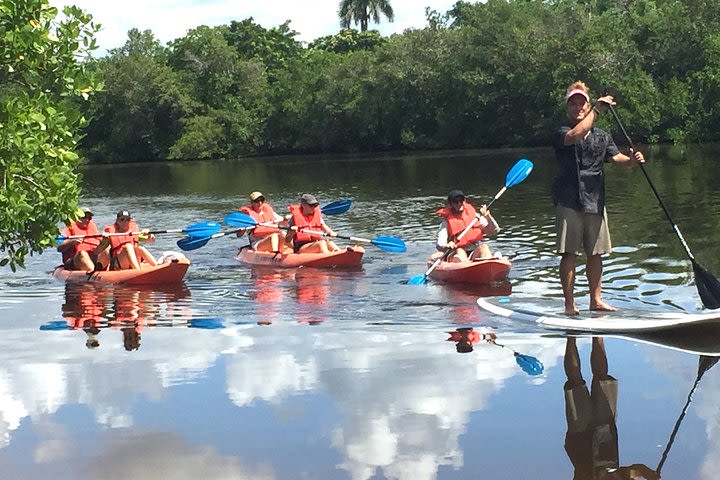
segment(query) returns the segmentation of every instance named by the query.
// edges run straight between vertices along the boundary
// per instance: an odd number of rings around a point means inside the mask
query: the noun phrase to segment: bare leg
[[[143,246],[137,246],[135,250],[136,256],[139,261],[143,261],[149,265],[153,266],[157,265],[157,262],[153,255]]]
[[[485,259],[492,258],[492,252],[489,246],[485,243],[480,243],[478,247],[473,251],[470,257],[472,260],[479,259]]]
[[[463,262],[468,261],[468,258],[467,254],[463,248],[458,248],[448,257],[447,261],[459,262]]]
[[[560,275],[563,292],[565,303],[565,315],[579,315],[579,311],[576,306],[574,298],[575,271],[576,259],[576,255],[572,253],[565,253],[561,255],[560,270]]]
[[[572,386],[582,385],[583,381],[579,356],[576,344],[576,340],[573,336],[566,339],[566,348],[564,358],[564,367],[568,382]]]
[[[130,243],[124,245],[118,254],[118,262],[120,269],[141,269],[136,255],[134,246]]]
[[[87,251],[82,251],[77,253],[73,259],[73,265],[76,270],[88,271],[89,272],[94,271],[95,265]]]
[[[303,253],[329,253],[329,250],[325,241],[321,240],[320,241],[316,241],[303,245],[298,252]]]
[[[590,310],[601,311],[616,311],[617,308],[610,306],[602,300],[602,294],[601,290],[602,280],[602,274],[603,270],[602,259],[600,255],[593,255],[588,258],[586,266],[586,272],[590,289]]]

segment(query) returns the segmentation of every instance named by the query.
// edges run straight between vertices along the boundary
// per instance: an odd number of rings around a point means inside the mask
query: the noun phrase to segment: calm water
[[[549,187],[555,171],[550,150],[506,150],[408,156],[291,158],[91,168],[85,172],[85,204],[93,207],[99,226],[111,223],[118,209],[130,209],[141,225],[161,229],[182,227],[198,221],[217,221],[243,203],[248,192],[261,189],[279,211],[306,191],[315,193],[322,203],[352,197],[352,210],[327,220],[338,232],[360,236],[395,235],[407,241],[408,253],[397,255],[368,246],[362,271],[261,271],[242,266],[232,258],[244,240],[222,237],[187,255],[193,263],[182,286],[151,289],[62,285],[47,275],[60,258],[54,251],[29,259],[27,269],[14,275],[3,269],[0,286],[0,479],[364,479],[573,478],[573,466],[565,448],[567,425],[564,399],[566,339],[486,317],[474,304],[478,295],[510,295],[523,299],[540,299],[561,309]],[[609,168],[609,209],[615,252],[605,260],[605,298],[620,307],[696,311],[700,306],[688,261],[640,172]],[[620,467],[639,463],[656,470],[698,374],[699,348],[720,354],[720,338],[684,339],[683,349],[671,349],[639,339],[604,338],[608,371],[617,381],[617,449]],[[504,229],[492,245],[514,261],[509,283],[489,288],[470,290],[439,285],[409,286],[402,282],[425,271],[425,258],[431,253],[437,221],[433,214],[450,188],[461,187],[476,203],[487,202],[503,185],[506,171],[522,156],[537,164],[532,176],[497,200],[492,211]],[[648,169],[698,259],[713,272],[720,272],[716,246],[720,205],[717,147],[651,150]],[[720,366],[704,373],[661,468],[663,478],[715,479],[720,466]],[[460,327],[497,334],[497,345],[479,341],[469,353],[458,354],[451,333]],[[585,381],[591,386],[590,338],[576,340]],[[527,375],[511,350],[537,358],[545,366],[542,375]],[[177,250],[175,237],[165,234],[150,248],[154,251]],[[577,294],[588,292],[581,275]],[[583,450],[572,440],[567,450]]]

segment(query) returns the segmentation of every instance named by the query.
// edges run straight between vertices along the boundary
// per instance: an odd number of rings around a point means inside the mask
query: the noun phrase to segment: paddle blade
[[[208,243],[212,236],[200,237],[191,237],[187,236],[177,241],[177,245],[181,250],[186,251],[190,251],[201,248]]]
[[[253,218],[246,214],[241,212],[234,212],[227,215],[226,216],[223,222],[225,225],[238,228],[244,228],[255,227],[257,223]]]
[[[194,237],[209,237],[220,231],[221,227],[220,223],[212,222],[201,222],[185,227],[182,231],[189,236]]]
[[[344,213],[348,211],[353,201],[349,199],[345,199],[333,202],[332,202],[320,208],[322,213],[328,215],[335,215]]]
[[[544,370],[543,364],[536,358],[528,355],[520,354],[515,352],[514,355],[517,363],[525,373],[532,376],[536,376],[542,374]]]
[[[427,280],[427,276],[423,274],[419,275],[414,276],[408,280],[407,284],[410,285],[420,285],[425,284]]]
[[[225,328],[220,318],[214,317],[212,318],[197,318],[191,319],[188,323],[188,328],[209,329],[220,329]]]
[[[400,239],[395,237],[389,236],[378,236],[371,240],[371,243],[377,247],[387,251],[398,253],[402,253],[407,251],[407,248],[404,242]]]
[[[696,262],[693,260],[693,269],[697,288],[702,302],[705,307],[709,309],[716,309],[720,308],[720,283],[717,278]]]
[[[520,183],[526,179],[534,168],[534,164],[530,160],[526,159],[521,159],[513,166],[506,176],[505,187],[510,188]]]

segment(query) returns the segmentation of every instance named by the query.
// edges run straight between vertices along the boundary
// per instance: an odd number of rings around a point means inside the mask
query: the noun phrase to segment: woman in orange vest
[[[436,246],[441,252],[434,254],[433,258],[437,258],[446,249],[453,250],[452,254],[448,257],[448,261],[455,261],[460,262],[475,259],[492,258],[491,247],[482,241],[485,236],[496,235],[500,228],[484,204],[478,213],[474,207],[466,201],[464,193],[459,190],[452,190],[447,197],[447,206],[435,212],[443,218],[438,234]],[[477,219],[467,232],[461,237],[462,232],[476,219]]]
[[[273,225],[259,225],[250,230],[249,237],[250,245],[253,250],[279,253],[281,245],[283,245],[285,234],[279,230],[277,224],[285,224],[285,219],[274,211],[270,204],[266,202],[265,196],[260,192],[256,191],[249,194],[251,205],[240,208],[239,211],[248,215],[260,224],[275,224]],[[240,237],[245,234],[246,230],[239,230],[237,236]]]
[[[103,239],[96,225],[92,219],[94,214],[89,208],[80,208],[77,213],[79,218],[77,220],[69,222],[66,227],[61,230],[60,234],[64,236],[87,235],[97,235],[97,236],[65,240],[56,248],[62,255],[63,266],[69,270],[74,270],[93,271],[97,267],[102,270],[102,265],[99,265],[98,258],[100,254],[106,247],[107,243],[103,244]]]
[[[324,222],[319,204],[316,198],[310,194],[305,194],[301,197],[299,205],[289,205],[291,216],[288,223],[290,230],[286,238],[286,244],[292,244],[295,253],[328,253],[339,250],[338,246],[330,240],[323,237],[322,233],[334,238],[337,234]]]
[[[143,246],[139,245],[139,234],[131,235],[130,232],[140,232],[138,225],[132,221],[132,216],[128,211],[122,210],[117,214],[115,223],[106,227],[103,231],[112,234],[129,232],[127,235],[109,235],[110,245],[109,249],[110,261],[110,268],[113,270],[130,269],[140,269],[142,262],[146,263],[151,266],[158,265],[152,254]],[[156,239],[153,235],[147,235],[146,240],[152,242]],[[146,228],[143,232],[147,232]]]

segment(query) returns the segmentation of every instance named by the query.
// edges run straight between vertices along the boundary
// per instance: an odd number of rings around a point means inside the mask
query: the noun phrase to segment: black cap
[[[448,202],[452,202],[454,200],[461,199],[465,200],[465,196],[464,193],[460,190],[455,189],[450,191],[447,198]]]

